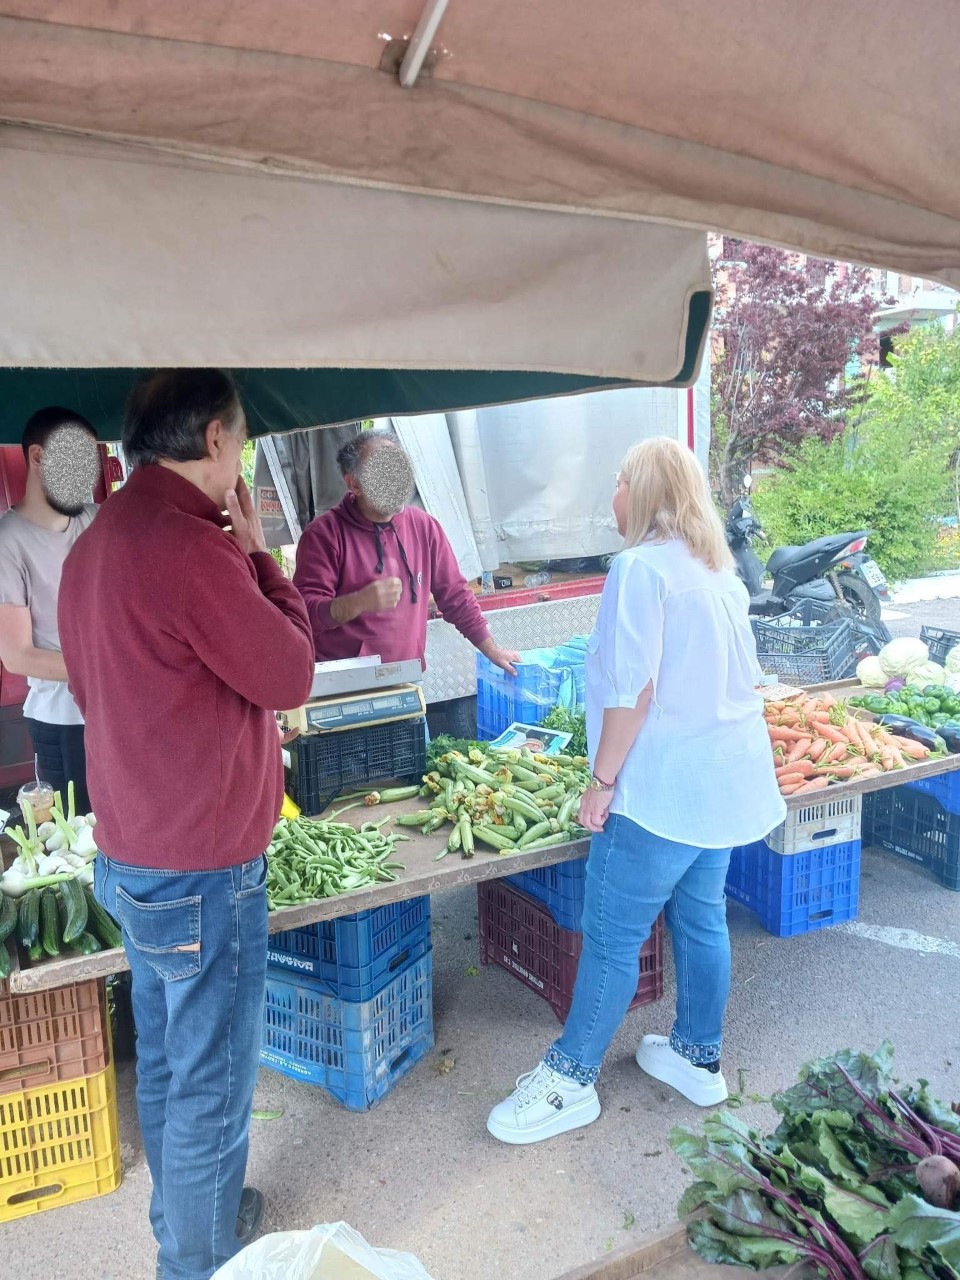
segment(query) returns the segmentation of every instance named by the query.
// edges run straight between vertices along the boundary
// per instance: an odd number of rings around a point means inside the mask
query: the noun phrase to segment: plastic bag
[[[414,1255],[372,1247],[348,1224],[341,1222],[316,1226],[310,1231],[283,1232],[267,1235],[244,1249],[216,1272],[212,1280],[432,1280]]]

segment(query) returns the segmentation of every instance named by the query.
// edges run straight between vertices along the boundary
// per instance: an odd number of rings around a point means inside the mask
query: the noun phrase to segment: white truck
[[[417,484],[417,501],[443,524],[466,578],[478,582],[480,603],[500,644],[520,650],[553,645],[593,629],[606,560],[620,545],[609,508],[618,464],[632,442],[655,435],[668,435],[691,447],[706,466],[710,432],[709,370],[707,361],[698,382],[690,389],[626,389],[445,414],[387,420],[409,453]],[[343,491],[334,456],[345,435],[361,429],[355,424],[345,428],[321,428],[258,440],[254,477],[255,498],[271,546],[294,546],[309,520],[338,502]],[[474,650],[451,625],[436,617],[428,623],[427,664],[424,689],[435,730],[467,735],[474,731],[476,682]],[[525,586],[523,579],[543,566],[551,576],[548,582]]]

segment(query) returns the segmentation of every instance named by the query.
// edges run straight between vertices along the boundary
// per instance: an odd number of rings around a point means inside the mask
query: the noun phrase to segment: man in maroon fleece
[[[163,1280],[206,1280],[254,1235],[263,1213],[262,1195],[243,1185],[252,1097],[257,1074],[266,974],[267,924],[264,856],[283,802],[283,774],[275,710],[302,704],[313,677],[313,643],[304,603],[266,550],[262,530],[240,476],[247,421],[232,381],[220,370],[159,370],[136,386],[127,409],[122,444],[134,473],[75,544],[62,571],[58,624],[69,684],[86,722],[89,792],[98,820],[97,898],[120,923],[132,974],[137,1041],[137,1108],[154,1191],[149,1215],[158,1245],[157,1275]]]
[[[432,594],[442,615],[497,666],[514,676],[518,654],[502,649],[493,639],[475,597],[461,573],[449,541],[439,523],[424,511],[407,505],[413,489],[413,475],[407,458],[392,432],[364,432],[340,450],[337,460],[349,491],[339,505],[312,521],[299,542],[294,580],[306,604],[313,630],[316,658],[320,661],[376,654],[386,663],[417,658],[424,664],[429,601]]]

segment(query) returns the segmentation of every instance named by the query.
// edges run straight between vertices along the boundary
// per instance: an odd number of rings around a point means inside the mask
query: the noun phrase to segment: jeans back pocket
[[[201,897],[197,895],[166,902],[140,902],[118,886],[116,890],[116,906],[118,917],[129,943],[163,980],[175,981],[194,976],[201,971]]]

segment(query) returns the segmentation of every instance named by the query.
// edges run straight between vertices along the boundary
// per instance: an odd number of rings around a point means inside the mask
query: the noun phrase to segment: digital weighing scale
[[[295,712],[283,713],[284,730],[298,729],[304,734],[339,732],[376,726],[396,721],[423,718],[427,712],[422,690],[419,685],[403,684],[380,691],[372,690],[360,693],[314,698]]]
[[[285,731],[297,729],[303,734],[338,732],[380,725],[395,721],[422,718],[426,713],[426,705],[419,682],[422,677],[420,660],[383,664],[377,656],[316,664],[310,699],[301,708],[280,714]]]

